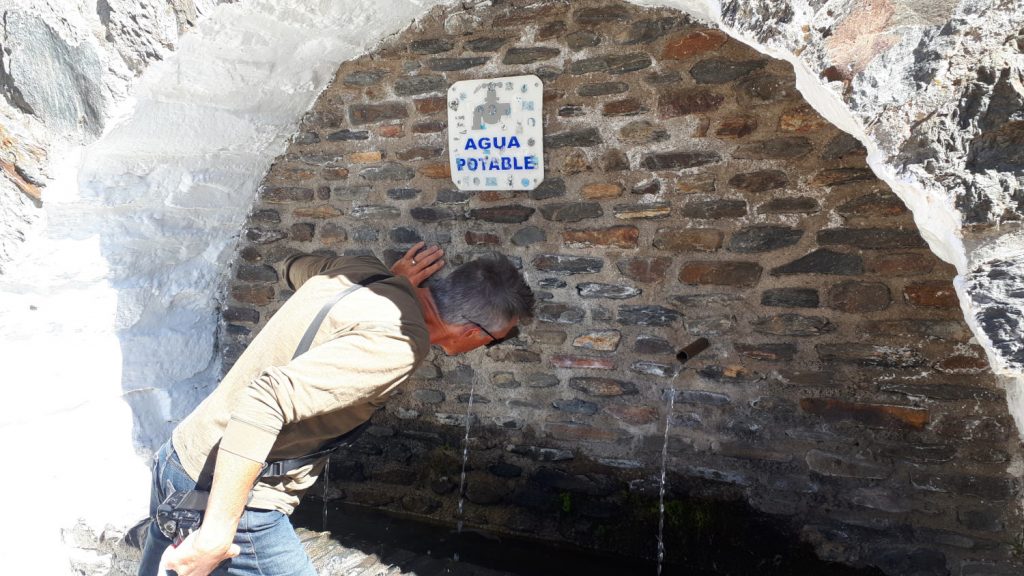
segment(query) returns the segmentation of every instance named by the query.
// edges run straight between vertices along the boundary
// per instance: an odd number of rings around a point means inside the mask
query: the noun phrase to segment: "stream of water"
[[[657,575],[661,575],[665,555],[664,534],[664,527],[665,507],[664,500],[666,489],[666,478],[669,437],[676,393],[675,380],[683,370],[679,370],[672,378],[669,389],[665,391],[669,399],[665,418],[664,437],[661,455],[661,464],[659,494],[659,518],[657,542]]]
[[[461,534],[463,529],[464,521],[464,509],[465,493],[466,473],[472,416],[472,410],[475,388],[475,377],[470,382],[470,390],[465,421],[466,429],[463,445],[462,463],[459,488],[459,500],[457,510],[457,533]],[[453,557],[457,562],[459,559],[459,554],[456,552]]]

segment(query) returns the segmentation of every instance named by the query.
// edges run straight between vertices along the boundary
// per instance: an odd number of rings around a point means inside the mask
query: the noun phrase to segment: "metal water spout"
[[[683,364],[704,350],[707,349],[710,343],[707,339],[702,337],[692,342],[677,352],[676,357],[679,362]]]

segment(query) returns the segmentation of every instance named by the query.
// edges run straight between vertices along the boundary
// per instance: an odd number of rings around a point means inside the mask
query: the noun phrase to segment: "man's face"
[[[451,337],[444,343],[440,347],[450,356],[472,351],[480,347],[499,342],[508,337],[514,337],[518,331],[518,319],[514,319],[499,331],[488,330],[477,324],[470,322],[459,325],[448,325]]]

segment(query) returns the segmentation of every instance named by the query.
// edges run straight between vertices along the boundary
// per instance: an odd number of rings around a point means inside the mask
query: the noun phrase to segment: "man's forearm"
[[[210,497],[201,527],[198,534],[197,547],[213,551],[227,548],[232,542],[240,519],[252,488],[262,468],[262,464],[220,449],[217,457]]]

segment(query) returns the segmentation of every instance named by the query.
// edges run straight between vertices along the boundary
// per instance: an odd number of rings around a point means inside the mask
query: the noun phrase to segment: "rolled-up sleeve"
[[[264,462],[283,426],[342,408],[363,403],[384,395],[410,377],[422,355],[417,353],[413,339],[392,326],[343,332],[294,359],[285,366],[266,369],[248,385],[238,399],[222,438],[220,448],[257,462]]]
[[[284,277],[289,288],[296,290],[312,277],[341,266],[349,257],[333,257],[304,254],[297,254],[287,259],[284,266]]]

